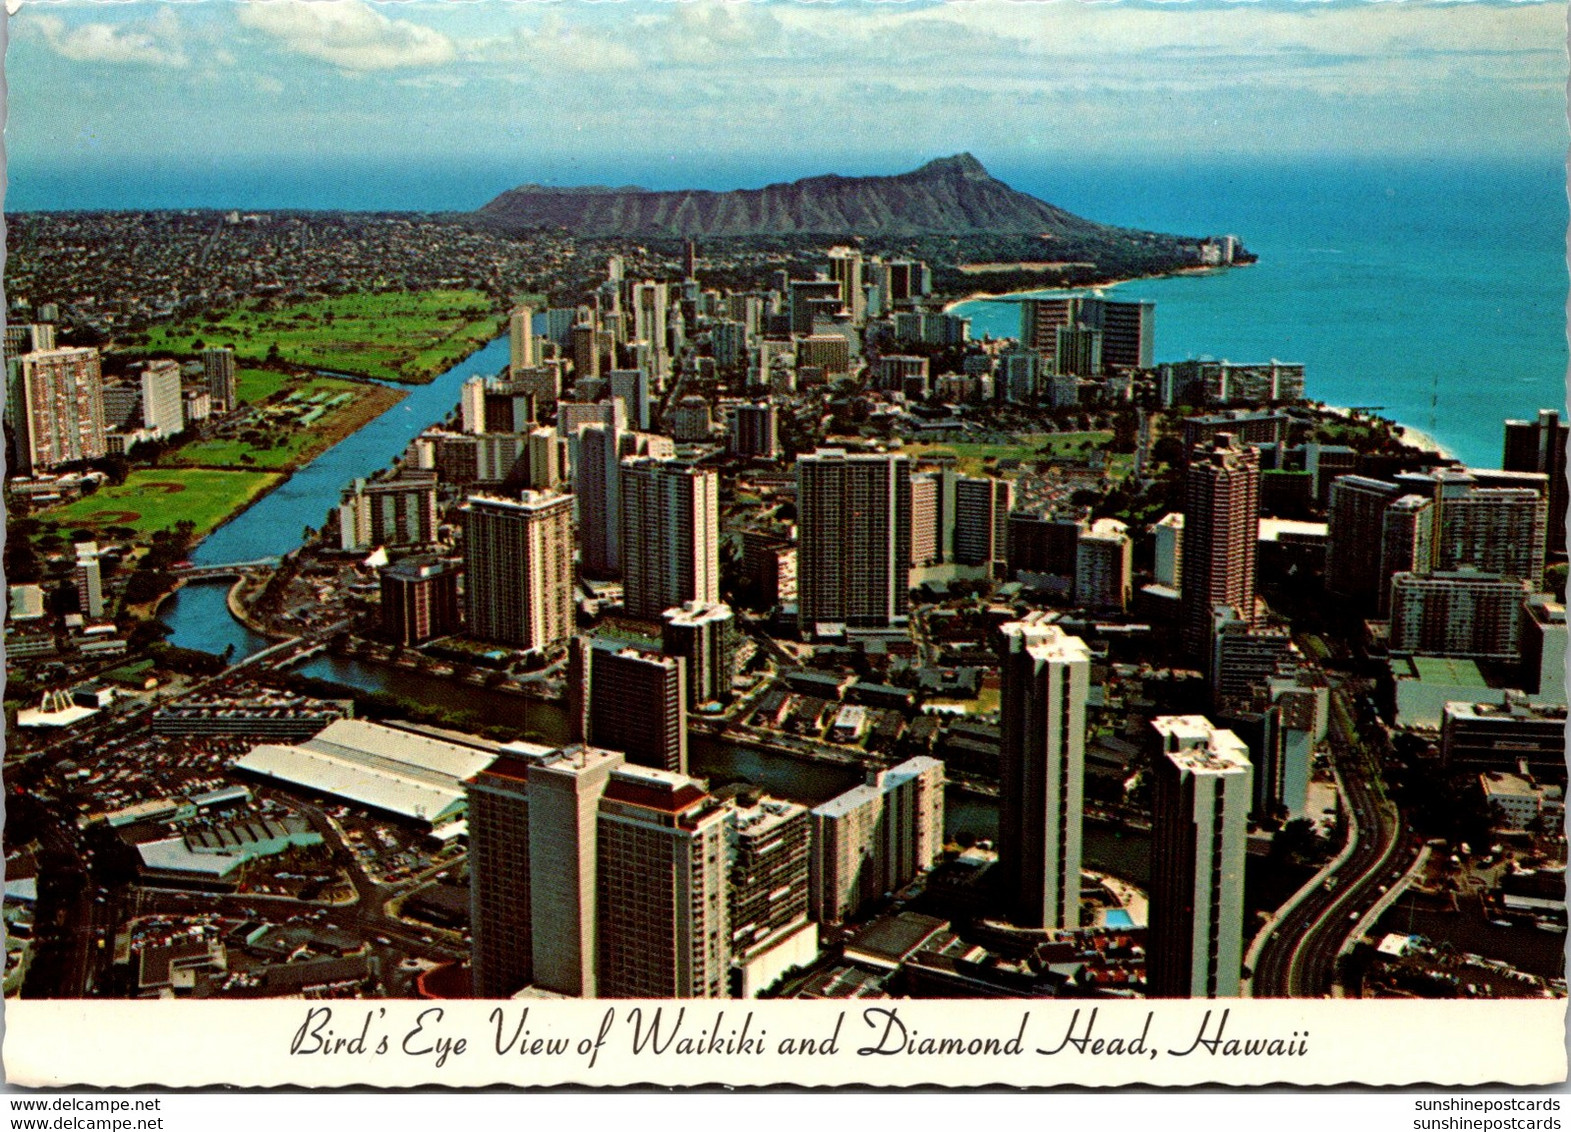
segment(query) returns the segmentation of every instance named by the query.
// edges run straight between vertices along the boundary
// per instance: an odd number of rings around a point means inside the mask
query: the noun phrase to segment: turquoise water
[[[1499,466],[1503,420],[1565,405],[1567,278],[1565,264],[1567,212],[1564,169],[1553,166],[1432,164],[1291,166],[1174,171],[1161,180],[1067,172],[1051,180],[1022,171],[1012,182],[1064,207],[1114,223],[1193,235],[1234,233],[1261,259],[1257,265],[1224,272],[1127,283],[1113,290],[1120,297],[1155,299],[1155,356],[1158,361],[1208,356],[1240,361],[1284,360],[1306,363],[1308,396],[1335,405],[1384,406],[1384,414],[1433,435],[1448,451],[1473,464]],[[962,304],[975,335],[1018,336],[1018,307],[1010,302]]]
[[[1119,908],[1106,910],[1103,916],[1104,926],[1111,929],[1126,929],[1135,927],[1134,921],[1126,910]]]

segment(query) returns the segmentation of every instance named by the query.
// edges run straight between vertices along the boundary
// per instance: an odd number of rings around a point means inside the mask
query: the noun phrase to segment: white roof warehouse
[[[234,769],[434,826],[462,815],[465,810],[465,780],[485,769],[498,756],[496,746],[479,739],[467,744],[454,732],[449,739],[364,720],[336,720],[312,739],[295,745],[261,744],[236,763]]]

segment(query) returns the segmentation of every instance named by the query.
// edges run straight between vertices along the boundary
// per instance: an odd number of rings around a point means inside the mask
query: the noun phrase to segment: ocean
[[[1130,282],[1112,290],[1120,297],[1154,299],[1156,361],[1211,357],[1243,362],[1278,360],[1305,363],[1307,396],[1332,405],[1380,407],[1382,414],[1427,433],[1452,455],[1478,466],[1500,466],[1504,418],[1534,417],[1540,408],[1564,408],[1566,401],[1567,201],[1564,169],[1555,164],[1353,163],[1344,161],[1183,170],[1122,176],[1111,170],[1034,177],[1022,169],[1010,183],[1079,214],[1126,226],[1193,235],[1236,234],[1260,262],[1217,273]],[[958,308],[972,318],[972,335],[1017,336],[1020,318],[1015,303],[978,302]]]
[[[1215,274],[1133,282],[1117,288],[1118,294],[1156,300],[1155,349],[1157,361],[1209,356],[1243,362],[1276,359],[1306,363],[1309,396],[1334,405],[1380,406],[1385,415],[1430,434],[1451,453],[1473,464],[1498,465],[1504,420],[1566,403],[1567,201],[1563,166],[1552,159],[1535,164],[1327,159],[1252,163],[1075,165],[1001,164],[979,155],[1004,182],[1096,221],[1188,235],[1236,234],[1261,259],[1257,265]],[[688,176],[668,166],[619,170],[540,170],[489,161],[375,164],[166,167],[151,162],[131,176],[99,168],[11,169],[6,209],[239,207],[441,211],[473,209],[508,187],[528,181],[640,183],[653,187],[748,187],[820,171],[705,167]],[[967,304],[974,334],[1018,334],[1018,310],[1012,303]]]

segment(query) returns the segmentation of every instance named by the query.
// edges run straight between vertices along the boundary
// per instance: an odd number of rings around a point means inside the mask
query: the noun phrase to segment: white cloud
[[[359,0],[265,0],[242,5],[238,17],[242,25],[275,38],[286,50],[350,71],[371,71],[442,66],[454,60],[457,54],[450,38],[435,29],[403,19],[392,19]]]
[[[539,28],[517,27],[508,35],[473,41],[464,46],[465,61],[480,63],[522,64],[540,72],[559,71],[593,73],[627,70],[639,66],[641,53],[620,43],[573,26],[558,13],[552,12],[541,21]]]
[[[136,26],[116,27],[101,22],[70,26],[59,16],[45,13],[34,16],[30,23],[52,51],[73,62],[99,64],[162,67],[185,67],[189,61],[178,41],[179,21],[169,10],[163,9],[157,17]]]

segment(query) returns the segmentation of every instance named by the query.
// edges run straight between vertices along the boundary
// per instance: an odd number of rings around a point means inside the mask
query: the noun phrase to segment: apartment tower
[[[1147,955],[1148,994],[1154,998],[1222,998],[1239,996],[1244,942],[1244,879],[1248,816],[1252,797],[1252,768],[1244,741],[1199,716],[1157,717],[1152,724],[1155,823],[1152,842],[1152,883]]]
[[[471,496],[461,509],[463,520],[467,631],[471,636],[528,651],[544,651],[567,640],[574,627],[573,584],[572,496],[526,491],[517,500],[484,495]]]
[[[1067,635],[1042,612],[1002,626],[999,648],[1001,687],[1000,744],[1000,864],[1013,917],[1020,926],[1047,928],[1079,927],[1084,773],[1084,740],[1090,654],[1082,639]]]

